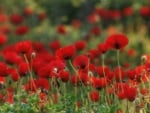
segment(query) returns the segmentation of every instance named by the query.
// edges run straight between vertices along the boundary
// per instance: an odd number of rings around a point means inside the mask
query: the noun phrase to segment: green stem
[[[120,63],[119,54],[119,50],[117,50],[117,64],[120,69]]]
[[[103,73],[103,74],[106,79],[105,69],[104,71],[105,65],[105,56],[106,55],[102,54],[102,61]],[[109,95],[107,93],[108,89],[106,85],[106,91],[105,89],[106,97],[106,104],[109,105],[107,100],[110,100]]]
[[[119,56],[119,50],[117,50],[117,62],[119,70],[119,78],[120,84],[122,82],[121,73],[121,69]]]
[[[127,100],[126,105],[126,113],[129,113],[129,105],[127,104],[129,104],[127,99],[126,102]]]
[[[67,106],[66,95],[67,91],[66,87],[66,83],[63,83],[64,94],[64,98],[65,110],[67,113]]]
[[[72,64],[71,60],[68,60],[68,68],[70,72],[71,70],[71,74],[73,74],[73,70],[76,74],[76,70]]]
[[[24,53],[24,57],[25,61],[29,66],[28,68],[29,70],[30,79],[32,80],[34,78],[32,74],[32,67],[31,69],[32,65],[31,66],[28,64],[30,64],[28,60],[26,55]],[[35,89],[36,86],[34,80],[33,81],[33,86]],[[32,62],[32,61],[31,60],[31,62]]]

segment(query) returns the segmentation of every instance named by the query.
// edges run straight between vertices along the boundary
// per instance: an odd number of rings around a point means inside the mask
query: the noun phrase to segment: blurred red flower
[[[96,71],[100,77],[105,77],[110,73],[110,69],[106,66],[98,66],[96,69]]]
[[[0,13],[0,23],[8,21],[7,20],[7,15],[3,14],[5,13]]]
[[[89,61],[87,56],[83,55],[78,55],[80,56],[76,56],[73,61],[73,64],[76,68],[81,69],[85,69],[88,65]]]
[[[8,74],[8,68],[6,64],[2,62],[0,62],[0,77],[6,77]]]
[[[95,26],[91,28],[91,34],[95,35],[97,35],[95,36],[100,35],[101,31],[101,30],[99,26]]]
[[[12,80],[14,81],[18,81],[20,78],[20,76],[17,70],[13,68],[9,68],[8,71]]]
[[[6,35],[5,35],[1,33],[0,34],[0,45],[4,45],[7,41],[7,39]]]
[[[61,70],[59,73],[59,74],[60,79],[64,82],[67,82],[69,80],[70,76],[70,72],[68,71]]]
[[[88,22],[93,24],[98,22],[99,20],[99,16],[95,13],[90,14],[87,18],[87,20]]]
[[[38,14],[38,17],[39,21],[43,21],[47,16],[48,15],[44,12],[42,12]]]
[[[92,60],[99,57],[100,55],[100,51],[97,49],[92,49],[87,52],[87,56],[90,57],[91,61]]]
[[[133,13],[133,8],[131,7],[125,7],[123,10],[123,15],[127,17],[131,16]]]
[[[117,93],[118,98],[121,100],[125,99],[126,97],[126,95],[124,91],[121,91]]]
[[[61,44],[59,40],[56,40],[51,42],[50,41],[49,46],[50,48],[55,51],[59,49],[61,46]]]
[[[75,44],[76,50],[80,51],[84,49],[86,46],[86,42],[82,40],[75,42]]]
[[[66,46],[57,50],[56,52],[56,56],[62,59],[67,60],[72,58],[75,54],[76,53],[76,49],[74,45],[68,45],[70,46]]]
[[[10,26],[8,25],[4,25],[6,24],[0,26],[0,33],[2,33],[6,34],[10,33]]]
[[[129,87],[124,91],[127,99],[132,102],[133,101],[135,100],[137,93],[137,89],[133,87]]]
[[[101,52],[99,53],[105,54],[107,51],[109,49],[107,44],[105,43],[102,43],[98,44],[98,50]]]
[[[24,10],[24,14],[28,16],[32,15],[33,14],[33,10],[29,7],[26,7]]]
[[[19,64],[18,67],[18,71],[20,75],[20,76],[24,76],[25,75],[29,72],[29,68],[30,68],[28,63],[24,62],[23,62]]]
[[[27,41],[23,41],[16,43],[16,47],[15,48],[17,52],[18,53],[22,54],[26,54],[32,52],[32,42],[30,41],[25,40]]]
[[[124,78],[126,75],[126,74],[123,68],[117,67],[116,67],[114,71],[116,81],[120,81],[121,82]]]
[[[15,33],[18,35],[24,35],[28,33],[29,31],[29,27],[27,26],[19,26],[18,28],[17,26]]]
[[[105,77],[98,78],[94,77],[91,78],[91,83],[94,88],[98,89],[105,88],[107,85],[107,78]]]
[[[22,23],[24,19],[22,15],[18,14],[13,14],[11,15],[10,16],[10,22],[16,25],[21,24]]]
[[[114,34],[110,36],[106,39],[106,43],[110,48],[115,49],[121,49],[125,47],[128,43],[128,38],[123,34]]]
[[[98,102],[100,98],[100,96],[99,92],[95,91],[91,91],[89,94],[89,96],[92,102]]]
[[[141,7],[139,11],[141,16],[145,17],[150,16],[150,7],[146,6],[142,6],[144,7]]]
[[[37,88],[48,90],[50,90],[50,86],[49,81],[45,78],[41,78],[37,79],[35,83],[36,83]]]
[[[60,25],[58,26],[57,27],[57,31],[59,34],[66,35],[67,34],[67,30],[65,26],[66,25]]]
[[[74,28],[80,28],[81,26],[81,24],[80,20],[73,20],[72,23],[71,23]]]

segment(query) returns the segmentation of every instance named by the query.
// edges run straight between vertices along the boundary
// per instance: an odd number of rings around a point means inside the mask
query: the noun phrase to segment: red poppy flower
[[[0,33],[2,33],[6,34],[10,33],[10,26],[8,25],[4,25],[6,24],[0,26]]]
[[[124,91],[127,99],[132,102],[133,101],[135,100],[137,93],[137,89],[133,87],[129,87]]]
[[[17,43],[15,48],[18,53],[22,54],[26,54],[31,52],[32,50],[32,45],[31,41],[22,41]]]
[[[60,34],[64,35],[67,34],[67,30],[65,26],[63,25],[59,25],[57,28],[57,32]]]
[[[74,85],[78,85],[79,81],[79,76],[75,75],[71,76],[70,82]]]
[[[114,87],[116,92],[124,91],[125,90],[129,87],[128,83],[119,82],[115,84]]]
[[[6,94],[1,93],[0,96],[0,100],[1,102],[5,100],[5,98]]]
[[[18,27],[17,27],[15,32],[16,32],[17,35],[24,35],[29,32],[29,27],[27,26],[20,26]]]
[[[75,105],[76,105],[77,108],[80,108],[82,105],[83,104],[79,101],[77,101]]]
[[[40,68],[44,67],[47,63],[47,62],[51,62],[53,60],[53,56],[50,54],[46,52],[45,54],[45,52],[43,53],[44,52],[37,54],[35,58],[33,59],[32,63],[32,67],[35,73],[36,72],[37,73]]]
[[[18,81],[20,78],[20,76],[16,69],[12,68],[9,68],[8,71],[12,80],[14,81]]]
[[[14,102],[14,97],[13,92],[8,92],[7,95],[5,102],[8,103],[13,104]]]
[[[80,20],[73,20],[71,24],[74,28],[80,28],[81,27],[81,23]]]
[[[92,86],[97,89],[99,89],[103,88],[107,86],[107,79],[105,77],[101,78],[92,77],[91,80]]]
[[[79,77],[79,81],[83,83],[85,85],[87,85],[89,82],[89,78],[87,73],[81,72],[77,75]]]
[[[22,57],[18,56],[16,52],[10,51],[3,53],[3,55],[5,62],[7,62],[9,64],[17,64],[17,65],[21,62],[23,61]]]
[[[30,91],[35,92],[37,90],[36,81],[37,80],[31,79],[24,85],[24,89],[27,91]]]
[[[46,78],[50,77],[50,71],[51,73],[50,66],[48,65],[46,65],[42,67],[37,71],[37,75],[41,78]]]
[[[0,76],[2,77],[6,77],[8,74],[8,68],[6,64],[2,62],[0,62]]]
[[[88,57],[84,55],[80,55],[76,57],[75,57],[73,61],[73,65],[77,68],[82,69],[86,68],[89,62],[88,59]]]
[[[0,33],[0,45],[2,45],[6,43],[7,41],[7,39],[6,35]]]
[[[109,19],[109,10],[108,9],[100,8],[96,8],[95,12],[104,20],[108,19],[107,20]]]
[[[114,34],[110,36],[106,39],[106,43],[110,48],[115,49],[121,49],[125,47],[128,43],[128,39],[125,35],[121,34]]]
[[[133,10],[132,7],[127,7],[123,9],[123,15],[127,17],[132,15],[133,14]]]
[[[4,78],[6,77],[1,77],[0,75],[0,84],[4,84],[6,79]]]
[[[47,99],[47,94],[46,94],[42,92],[39,94],[40,101],[41,100],[46,101]]]
[[[107,76],[110,72],[110,69],[106,66],[98,66],[96,70],[96,71],[99,75],[101,77]],[[105,75],[104,76],[104,74],[105,74]]]
[[[63,82],[67,82],[69,80],[70,76],[70,72],[69,71],[65,71],[63,70],[59,72],[59,76],[60,78]]]
[[[21,62],[23,63],[20,63],[18,67],[18,71],[20,75],[21,76],[22,76],[26,75],[29,71],[29,64],[25,62]]]
[[[75,44],[76,50],[80,51],[84,49],[86,46],[86,42],[81,40],[79,42],[78,40]]]
[[[99,57],[100,53],[101,52],[97,49],[92,49],[87,52],[87,56],[90,57],[91,61],[92,60]]]
[[[58,50],[61,46],[61,44],[59,40],[55,40],[57,41],[53,41],[49,43],[49,47],[53,50],[55,51]]]
[[[99,21],[99,16],[95,13],[90,14],[87,18],[87,20],[89,23],[93,23],[93,24]]]
[[[101,52],[99,53],[105,54],[108,50],[109,49],[107,44],[105,43],[102,43],[98,44],[98,50]]]
[[[120,100],[122,100],[126,98],[126,95],[124,91],[120,91],[120,93],[119,91],[117,95]]]
[[[137,75],[135,70],[133,68],[132,70],[128,70],[127,74],[130,79],[132,80],[136,79]]]
[[[47,64],[43,61],[39,59],[40,60],[36,59],[38,60],[33,60],[32,65],[33,70],[36,74],[38,71],[39,70]]]
[[[142,7],[140,9],[140,15],[144,17],[150,16],[150,7],[146,6]]]
[[[10,19],[11,23],[16,24],[21,24],[23,21],[23,16],[19,14],[12,14],[10,17]]]
[[[147,88],[142,88],[144,89],[140,89],[140,93],[145,96],[146,95],[150,92],[149,91]]]
[[[31,8],[27,7],[24,9],[24,14],[28,16],[32,15],[33,14],[33,10]]]
[[[136,56],[136,51],[134,49],[130,48],[127,52],[128,55],[132,57]]]
[[[115,74],[115,78],[116,80],[121,82],[125,76],[125,72],[124,69],[120,68],[119,67],[115,68],[114,73]],[[122,80],[120,81],[120,80]]]
[[[37,88],[47,89],[45,90],[50,90],[50,85],[47,79],[43,78],[39,78],[37,81],[36,79],[36,83],[35,81]]]
[[[95,91],[91,91],[89,94],[89,96],[92,102],[98,102],[100,98],[100,96],[99,92]]]
[[[44,12],[42,12],[38,14],[38,17],[39,21],[43,21],[47,16],[48,15]]]
[[[51,71],[55,71],[55,68],[57,72],[58,72],[64,69],[65,69],[66,65],[64,61],[59,59],[58,59],[51,61],[49,65]]]
[[[34,42],[32,43],[34,51],[39,52],[37,53],[45,51],[44,44],[41,42]]]
[[[0,14],[0,22],[6,22],[7,18],[7,16],[5,14],[1,13]]]
[[[110,71],[110,72],[106,74],[106,76],[109,82],[112,82],[112,78],[113,79],[115,74],[113,73],[115,72]]]
[[[62,48],[60,48],[60,49],[56,51],[56,56],[57,56],[62,59],[65,60],[71,59],[75,54],[76,52],[75,46],[73,45],[68,45],[70,46],[66,46]]]
[[[94,26],[91,30],[91,34],[95,35],[97,35],[95,36],[100,35],[101,31],[100,27],[98,26]]]
[[[121,12],[118,10],[109,10],[109,15],[110,19],[115,20],[117,20],[121,18]]]

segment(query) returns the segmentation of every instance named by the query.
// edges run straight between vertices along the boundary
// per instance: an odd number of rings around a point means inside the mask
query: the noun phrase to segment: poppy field
[[[11,2],[7,0],[0,6],[0,113],[150,113],[150,48],[149,44],[150,40],[150,29],[149,25],[150,13],[149,0],[142,2],[138,1],[137,3],[133,1],[127,2],[120,2],[116,0],[119,5],[117,7],[110,2],[102,0],[101,2],[93,0],[93,2],[78,0],[78,2],[71,0],[72,7],[69,8],[67,0],[62,2],[58,0],[51,2],[47,0],[35,2],[34,0],[28,0],[21,2],[15,0]],[[56,11],[55,7],[60,9],[58,12]],[[66,12],[66,10],[72,11],[72,13]],[[87,8],[85,11],[82,7]]]

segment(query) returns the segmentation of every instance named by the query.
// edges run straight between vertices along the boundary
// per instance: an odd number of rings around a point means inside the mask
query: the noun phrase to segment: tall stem
[[[117,50],[117,64],[120,69],[120,63],[119,54],[119,50]]]
[[[32,65],[31,66],[27,58],[27,56],[24,54],[24,59],[25,59],[25,61],[30,66],[28,68],[29,69],[30,79],[32,80],[33,79],[33,75],[32,75],[32,68],[31,67],[32,67]],[[34,80],[32,81],[33,82],[33,88],[35,88],[36,86]],[[31,60],[32,60],[32,59]],[[32,62],[32,61],[31,61]]]
[[[106,76],[106,74],[104,69],[105,67],[105,56],[106,55],[102,54],[102,62],[103,74],[105,78]],[[106,85],[106,91],[105,89],[106,95],[106,104],[109,105],[108,103],[109,99],[109,97],[107,93],[108,88],[107,87]]]
[[[117,51],[117,62],[119,70],[119,80],[121,84],[122,80],[122,78],[121,75],[122,77],[121,73],[121,69],[119,56],[119,48]]]

